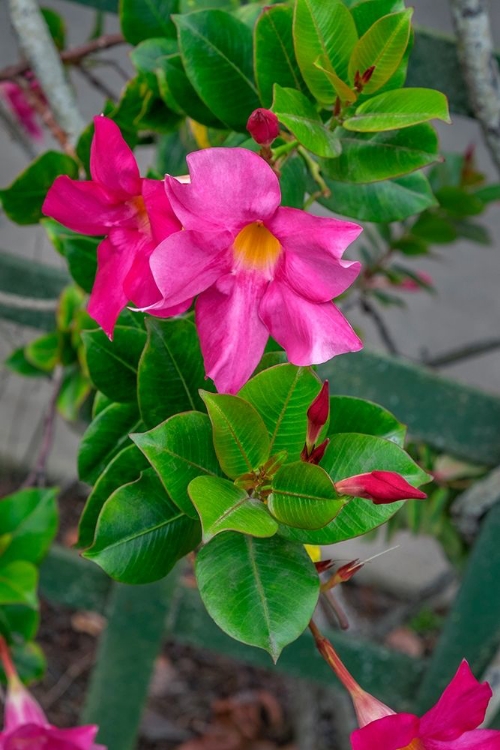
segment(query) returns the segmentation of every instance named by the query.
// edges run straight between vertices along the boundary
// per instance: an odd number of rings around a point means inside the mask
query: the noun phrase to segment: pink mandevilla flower
[[[4,728],[0,733],[0,750],[48,750],[106,750],[105,746],[93,742],[99,727],[90,725],[65,729],[59,729],[49,723],[41,707],[22,684],[16,673],[4,641],[0,638],[0,653],[8,679],[8,689],[5,707]]]
[[[425,499],[428,495],[409,484],[398,472],[374,470],[370,472],[357,475],[335,482],[335,488],[340,494],[368,499],[377,504],[389,504],[400,500],[415,499]]]
[[[5,100],[21,126],[32,139],[39,140],[43,137],[43,132],[37,121],[36,113],[29,101],[24,91],[18,84],[8,81],[0,82],[0,93]],[[43,97],[39,83],[34,79],[29,82],[29,85],[37,95]]]
[[[170,208],[162,181],[141,178],[134,155],[124,140],[117,125],[111,120],[103,116],[94,117],[95,133],[92,141],[90,161],[91,181],[75,181],[66,176],[58,177],[50,189],[43,206],[43,212],[74,231],[88,235],[107,235],[98,247],[98,270],[88,306],[89,313],[111,337],[117,319],[122,309],[131,301],[139,307],[145,307],[158,302],[163,297],[155,283],[149,267],[149,257],[158,243],[182,227]],[[152,313],[162,317],[184,312],[192,302],[187,296],[181,302],[165,310],[161,304]]]
[[[262,356],[269,334],[285,349],[291,364],[305,365],[324,362],[336,355],[361,349],[362,343],[342,314],[331,301],[350,286],[359,273],[360,263],[341,259],[344,250],[360,234],[361,228],[353,223],[318,217],[297,209],[280,206],[281,196],[278,178],[267,163],[253,152],[238,148],[210,148],[187,156],[191,180],[190,184],[181,184],[174,178],[166,176],[166,191],[175,214],[185,230],[164,240],[151,256],[151,267],[155,280],[163,295],[162,305],[185,305],[197,294],[196,319],[207,375],[213,379],[219,391],[234,393],[247,381]]]

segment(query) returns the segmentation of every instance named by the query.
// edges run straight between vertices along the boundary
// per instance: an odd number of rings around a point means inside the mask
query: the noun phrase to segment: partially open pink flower
[[[341,480],[335,483],[335,488],[339,494],[370,499],[376,504],[386,504],[406,499],[425,499],[428,495],[409,484],[398,472],[386,471],[373,471]]]
[[[30,137],[35,140],[39,140],[43,137],[43,132],[37,120],[37,116],[26,95],[22,88],[16,83],[8,81],[0,82],[0,94],[6,101],[9,107],[22,127]],[[42,91],[37,81],[32,80],[29,84],[33,90],[38,93]]]
[[[185,230],[161,243],[151,256],[151,266],[154,278],[164,297],[163,305],[178,305],[198,294],[196,318],[207,375],[214,380],[219,391],[235,393],[249,378],[262,356],[269,334],[285,349],[290,362],[299,366],[324,362],[338,354],[359,350],[363,345],[344,317],[331,301],[353,283],[360,270],[360,263],[341,260],[344,249],[360,234],[360,227],[352,223],[318,217],[297,209],[280,207],[281,194],[278,179],[268,164],[258,155],[245,149],[209,148],[187,156],[191,184],[182,184],[167,175],[166,188],[173,210]]]
[[[149,265],[149,256],[160,241],[182,227],[173,213],[161,181],[141,178],[134,155],[124,140],[117,125],[109,118],[99,116],[94,118],[95,132],[92,142],[90,164],[92,181],[75,181],[66,176],[59,176],[50,188],[42,209],[44,214],[53,218],[74,231],[88,235],[108,235],[98,247],[98,269],[88,308],[89,313],[111,337],[119,313],[130,301],[141,308],[158,302],[162,297],[154,281]],[[187,309],[191,302],[187,296],[182,302],[166,310],[159,307],[152,313],[161,316],[175,315]]]

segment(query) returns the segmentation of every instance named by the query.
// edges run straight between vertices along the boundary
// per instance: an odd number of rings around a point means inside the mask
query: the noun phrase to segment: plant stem
[[[304,147],[300,146],[299,145],[298,150],[305,162],[313,178],[317,183],[321,190],[321,195],[328,197],[331,195],[331,191],[322,176],[321,173],[319,164],[313,159]]]

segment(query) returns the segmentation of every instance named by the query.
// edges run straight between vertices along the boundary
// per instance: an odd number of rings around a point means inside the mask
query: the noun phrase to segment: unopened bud
[[[269,147],[278,136],[280,131],[278,118],[272,111],[262,108],[258,108],[252,112],[247,122],[246,128],[256,143],[262,146]]]
[[[308,421],[306,443],[310,450],[315,445],[320,434],[329,417],[329,391],[328,382],[326,379],[318,395],[311,404],[307,412]]]
[[[361,81],[363,85],[366,85],[370,80],[375,70],[376,65],[374,65],[365,70],[361,77]]]
[[[388,504],[399,500],[416,499],[425,499],[428,495],[409,484],[399,473],[387,471],[374,471],[347,478],[335,483],[335,489],[339,494],[354,497],[359,497],[372,500],[376,504]]]
[[[313,447],[310,451],[306,444],[301,453],[301,459],[302,461],[317,465],[320,463],[325,453],[327,447],[330,441],[328,437],[318,446]]]

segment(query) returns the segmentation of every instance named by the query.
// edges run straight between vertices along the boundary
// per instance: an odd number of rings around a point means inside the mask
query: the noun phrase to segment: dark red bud
[[[427,495],[410,484],[398,473],[387,471],[374,471],[347,478],[335,483],[335,488],[339,494],[370,499],[376,504],[387,504],[401,500],[412,499],[425,499]]]
[[[354,85],[355,89],[359,89],[361,84],[361,76],[359,71],[358,70],[355,72],[354,81]]]
[[[278,118],[272,111],[262,108],[258,108],[252,112],[247,122],[246,128],[254,140],[261,146],[269,147],[278,136],[280,131]]]
[[[325,453],[327,447],[330,442],[328,438],[319,445],[313,448],[308,457],[306,461],[312,464],[316,464],[316,465],[320,463]]]
[[[308,424],[306,442],[310,452],[316,442],[322,429],[328,420],[329,414],[329,394],[328,381],[325,381],[318,395],[311,404],[307,412]]]
[[[376,65],[374,65],[365,70],[361,78],[362,85],[366,85],[370,80],[375,70]]]

